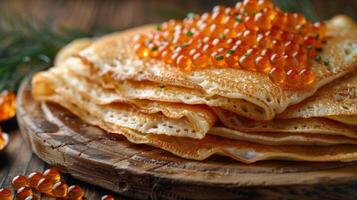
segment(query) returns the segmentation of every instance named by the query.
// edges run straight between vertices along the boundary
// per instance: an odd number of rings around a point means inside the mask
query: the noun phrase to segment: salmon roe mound
[[[252,71],[268,75],[271,81],[286,88],[300,89],[313,84],[315,80],[315,75],[310,68],[311,62],[321,48],[326,38],[327,28],[325,22],[313,23],[308,21],[303,15],[296,13],[286,13],[277,8],[268,0],[245,0],[242,2],[238,2],[235,7],[217,6],[213,8],[212,12],[200,15],[189,13],[184,20],[170,20],[157,26],[157,30],[147,34],[135,35],[134,40],[134,48],[138,57],[142,59],[159,59],[167,64],[174,66],[184,71],[192,71],[209,67],[220,68],[231,68]]]

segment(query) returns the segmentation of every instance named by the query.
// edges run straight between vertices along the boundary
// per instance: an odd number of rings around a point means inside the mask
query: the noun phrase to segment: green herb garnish
[[[194,36],[194,33],[192,31],[188,31],[186,34],[187,36],[192,37]]]
[[[229,55],[231,55],[236,51],[232,49],[228,50],[227,53]]]
[[[218,55],[214,58],[218,61],[220,61],[224,59],[224,56],[222,55]]]
[[[318,54],[315,58],[316,63],[317,62],[320,62],[321,60],[321,56],[319,55]]]
[[[151,50],[153,51],[157,51],[158,50],[158,46],[154,46],[154,48],[153,46]]]
[[[313,47],[312,45],[309,45],[305,48],[310,49],[314,48]]]
[[[19,15],[18,13],[2,12],[0,15],[1,19],[0,30],[1,41],[0,42],[0,93],[4,90],[16,91],[17,90],[22,79],[29,76],[36,71],[48,68],[51,64],[59,49],[74,39],[82,37],[88,37],[89,35],[74,29],[62,29],[57,32],[53,30],[52,21],[47,21],[44,23],[35,18],[25,15]]]
[[[325,59],[323,62],[323,63],[325,66],[329,66],[330,62],[328,59]]]

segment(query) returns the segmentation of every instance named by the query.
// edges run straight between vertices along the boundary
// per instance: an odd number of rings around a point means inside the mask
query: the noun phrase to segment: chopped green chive
[[[330,63],[328,59],[325,59],[323,62],[323,63],[325,66],[329,66]]]
[[[320,62],[321,60],[321,56],[319,55],[318,54],[315,58],[316,63],[317,62]]]
[[[159,32],[161,29],[161,24],[156,24],[156,28]]]
[[[225,34],[221,34],[221,38],[223,41],[226,37],[226,35]]]
[[[228,50],[227,53],[228,55],[232,55],[235,51],[232,49]]]
[[[186,34],[187,36],[191,37],[195,34],[191,31],[188,31]]]
[[[309,45],[305,48],[310,49],[314,48],[313,47],[312,45]]]
[[[223,55],[219,55],[214,58],[218,61],[220,61],[224,59],[224,56]]]
[[[154,48],[153,46],[151,50],[153,51],[157,51],[158,50],[158,46],[154,46]]]

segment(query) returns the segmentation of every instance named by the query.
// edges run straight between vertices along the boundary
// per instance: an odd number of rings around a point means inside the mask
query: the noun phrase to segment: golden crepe
[[[278,118],[287,119],[296,118],[300,118],[323,117],[328,118],[345,123],[350,125],[357,126],[357,71],[345,76],[338,80],[333,82],[325,87],[322,88],[312,97],[299,104],[292,106],[284,112],[278,116]]]
[[[294,135],[301,136],[301,134],[317,135],[327,135],[342,136],[357,139],[357,129],[348,125],[357,125],[356,117],[357,111],[357,82],[357,71],[345,76],[323,87],[319,90],[311,97],[296,105],[291,106],[274,120],[269,122],[260,122],[246,119],[231,112],[216,108],[215,111],[219,118],[226,127],[225,133],[225,137],[233,138],[237,138],[248,141],[253,141],[266,144],[266,140],[260,141],[247,133],[255,135],[256,133],[264,134],[265,138],[277,134],[281,137],[281,133],[286,133],[285,139]],[[290,143],[284,139],[283,144],[286,145]],[[272,133],[266,136],[267,131]],[[304,145],[309,144],[305,140]],[[297,138],[292,141],[297,142]],[[220,135],[218,132],[216,135]]]
[[[55,67],[35,75],[32,81],[32,94],[36,100],[53,102],[66,108],[86,122],[99,127],[111,133],[124,135],[131,143],[152,145],[186,159],[203,160],[214,154],[223,155],[245,163],[275,159],[323,162],[321,161],[357,161],[357,131],[352,126],[355,122],[355,79],[357,56],[357,27],[348,19],[340,16],[328,22],[328,40],[319,56],[328,60],[328,65],[315,60],[309,68],[315,76],[313,84],[302,88],[285,88],[275,83],[265,74],[246,70],[214,66],[187,72],[156,59],[140,59],[134,51],[133,35],[140,33],[148,33],[154,30],[152,25],[137,28],[105,36],[94,41],[85,39],[73,42],[59,52],[56,58]],[[50,121],[54,119],[46,104],[42,104],[43,112]],[[342,91],[351,96],[342,100],[335,96]],[[335,92],[332,99],[325,98]]]
[[[102,121],[103,117],[99,116],[98,113],[94,114],[76,106],[63,99],[62,96],[56,95],[52,100],[74,113],[86,122],[93,125],[96,125],[109,132],[123,135],[131,142],[139,144],[148,144],[163,149],[183,158],[195,160],[203,160],[214,154],[224,155],[245,163],[251,163],[263,160],[293,160],[321,162],[322,161],[344,161],[344,162],[357,160],[357,145],[336,145],[332,148],[329,146],[325,147],[289,146],[275,146],[261,145],[253,143],[236,140],[231,140],[213,136],[207,136],[203,139],[199,140],[189,138],[150,134],[144,134],[128,129],[116,126],[116,125]],[[44,112],[48,120],[54,119],[44,105],[43,108]],[[56,121],[51,122],[56,123]]]
[[[72,77],[69,80],[70,74],[66,73],[66,67],[56,67],[47,72],[40,73],[35,76],[32,83],[33,88],[32,92],[35,99],[53,101],[54,95],[59,95],[66,97],[67,101],[74,103],[79,106],[89,107],[100,112],[105,112],[105,117],[117,125],[147,133],[164,134],[197,138],[203,138],[208,130],[213,126],[216,118],[212,113],[203,107],[199,106],[195,106],[181,105],[163,102],[159,103],[151,102],[143,100],[133,100],[129,101],[117,94],[108,92],[93,85]],[[95,103],[109,105],[100,106]],[[113,102],[115,104],[109,104]]]
[[[321,57],[330,59],[328,68],[324,64],[317,62],[313,62],[311,68],[316,75],[316,84],[312,87],[299,90],[285,90],[270,81],[266,75],[244,70],[239,70],[228,68],[209,68],[188,73],[183,72],[176,68],[169,66],[158,60],[142,60],[137,57],[133,49],[132,36],[138,33],[146,33],[154,30],[153,26],[145,26],[107,36],[97,40],[89,47],[79,53],[80,58],[97,74],[111,83],[128,80],[137,81],[148,81],[160,84],[166,87],[170,85],[197,90],[206,97],[219,97],[227,100],[222,101],[236,100],[238,104],[234,104],[238,109],[232,110],[226,107],[223,109],[227,109],[245,117],[260,121],[265,121],[272,120],[276,114],[283,112],[290,105],[295,104],[314,94],[317,89],[326,84],[356,69],[355,64],[357,60],[357,38],[356,29],[349,28],[348,31],[340,31],[341,27],[335,27],[334,23],[330,23],[328,27],[330,37],[321,54]],[[194,99],[197,97],[190,95],[190,99]],[[197,103],[187,101],[184,103]],[[219,102],[218,105],[209,105],[220,107]]]
[[[168,118],[180,119],[180,122],[175,122],[179,124],[172,125],[173,121],[169,119],[164,123],[173,130],[164,129],[159,131],[144,129],[127,125],[125,121],[116,122],[116,125],[137,130],[144,133],[165,134],[175,136],[182,136],[202,139],[205,135],[209,128],[211,133],[218,136],[247,141],[254,141],[258,143],[274,145],[321,145],[344,144],[355,144],[357,141],[349,138],[357,138],[353,133],[347,132],[341,135],[348,137],[334,136],[327,136],[319,134],[312,135],[303,133],[304,131],[292,133],[270,133],[275,131],[274,129],[263,132],[253,132],[248,129],[242,132],[222,127],[212,127],[216,119],[209,111],[197,109],[197,106],[183,105],[179,105],[180,109],[175,104],[164,102],[155,102],[144,100],[135,100],[129,99],[114,91],[102,88],[98,85],[90,81],[87,76],[80,76],[86,73],[86,69],[77,58],[70,59],[70,62],[64,62],[58,67],[53,68],[47,72],[39,73],[33,80],[33,93],[35,98],[39,100],[51,100],[55,94],[61,95],[64,99],[82,108],[87,106],[93,109],[105,111],[118,118],[122,118],[123,113],[127,113],[127,110],[119,109],[112,106],[100,106],[103,105],[117,103],[123,103],[128,104],[133,107],[136,111],[147,114],[151,114],[161,112]],[[124,114],[129,122],[134,120],[130,118],[139,119],[145,118],[132,111],[130,114]],[[338,135],[339,131],[346,131],[346,129],[341,130],[331,125],[335,130],[326,133]],[[151,126],[157,126],[158,121],[152,120],[149,118],[144,121],[150,121]],[[183,124],[181,121],[185,116],[192,125]],[[233,112],[228,116],[237,116]],[[326,131],[326,129],[319,129],[316,131]],[[194,128],[202,131],[196,131],[192,132]],[[139,127],[145,122],[141,121]],[[243,124],[249,124],[246,120]],[[73,59],[79,61],[75,63]],[[79,100],[78,97],[84,97]],[[127,107],[129,105],[121,105]],[[182,113],[183,109],[186,113]],[[188,132],[183,131],[188,130]]]

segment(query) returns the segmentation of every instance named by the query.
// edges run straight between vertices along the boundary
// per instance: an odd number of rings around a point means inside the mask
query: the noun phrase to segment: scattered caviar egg
[[[185,70],[186,71],[190,71],[191,69],[192,62],[190,58],[184,55],[180,55],[179,57],[178,55],[177,62],[177,66],[180,68]]]
[[[161,53],[161,57],[164,62],[168,64],[172,64],[172,59],[171,61],[172,53],[170,50],[165,50]]]
[[[211,12],[200,14],[189,13],[183,20],[170,20],[157,26],[156,30],[145,34],[137,35],[133,38],[133,48],[138,58],[143,59],[149,58],[159,60],[166,64],[186,72],[208,68],[230,68],[241,70],[254,71],[265,74],[275,83],[288,88],[301,88],[308,85],[300,82],[290,83],[289,77],[295,78],[296,73],[301,78],[313,79],[314,75],[310,68],[311,62],[323,46],[327,37],[327,25],[323,22],[311,23],[302,14],[285,12],[274,6],[270,0],[245,0],[236,3],[235,7],[223,6],[215,6]],[[303,71],[305,68],[308,72]]]
[[[37,189],[38,191],[45,194],[51,194],[52,190],[52,187],[55,183],[56,182],[52,179],[43,178],[38,182]]]
[[[240,67],[239,64],[239,58],[235,52],[228,52],[225,57],[225,62],[230,66],[235,68],[239,68]]]
[[[2,150],[5,146],[7,142],[5,137],[6,137],[2,131],[1,126],[0,129],[0,150]]]
[[[268,57],[264,56],[258,56],[256,59],[256,69],[258,72],[267,73],[270,71],[272,67],[270,61]]]
[[[30,196],[25,199],[26,200],[41,200],[36,196]]]
[[[281,68],[285,66],[286,61],[283,55],[281,54],[273,54],[270,59],[272,64],[277,67],[280,67]]]
[[[296,88],[300,85],[301,81],[300,79],[299,72],[296,70],[291,70],[293,69],[286,71],[286,78],[285,83],[287,87],[292,88]]]
[[[26,177],[22,175],[17,175],[19,176],[15,176],[12,180],[12,185],[14,189],[14,190],[18,190],[19,188],[28,186],[29,185],[28,181]]]
[[[287,20],[286,16],[283,12],[279,11],[278,11],[275,16],[274,21],[273,19],[272,25],[280,28],[284,28],[284,27],[286,24]]]
[[[280,67],[274,67],[270,70],[269,75],[269,77],[274,83],[278,84],[282,84],[285,80],[285,73],[284,69],[283,69]]]
[[[247,14],[252,14],[257,12],[258,10],[259,12],[259,5],[257,1],[258,0],[244,0],[243,3],[243,8],[244,12],[249,13]]]
[[[66,197],[67,195],[68,189],[68,185],[65,183],[61,182],[57,182],[57,183],[53,185],[52,190],[52,192],[53,196],[58,197]]]
[[[209,59],[205,54],[199,53],[197,53],[193,55],[193,62],[194,66],[198,68],[202,68],[206,67],[209,63]]]
[[[1,188],[0,191],[0,200],[12,200],[12,195],[11,191],[5,188]]]
[[[285,65],[285,67],[288,71],[289,69],[293,69],[297,70],[295,69],[299,68],[299,63],[297,59],[296,60],[296,56],[290,55],[284,55]]]
[[[44,177],[48,179],[55,180],[53,181],[57,182],[61,180],[61,176],[59,170],[56,168],[52,168],[45,170],[45,172],[43,174]]]
[[[82,198],[84,195],[84,193],[80,186],[76,185],[73,185],[68,188],[67,199],[72,200],[82,199]]]
[[[301,82],[305,85],[312,85],[310,84],[314,83],[315,79],[315,75],[312,71],[307,69],[302,69],[304,70],[301,70],[299,74],[301,78]]]
[[[140,58],[147,58],[149,55],[149,51],[148,47],[144,46],[146,45],[140,44],[136,44],[134,47],[135,50],[137,54]]]
[[[39,180],[43,178],[43,174],[39,172],[35,172],[31,173],[28,177],[30,187],[35,188],[37,187]]]
[[[4,121],[9,119],[15,116],[16,112],[16,97],[15,93],[8,91],[5,90],[5,91],[0,92],[0,121]]]
[[[103,196],[102,196],[101,200],[114,200],[114,197],[113,197],[109,195],[105,195]]]
[[[255,17],[253,16],[246,16],[245,19],[245,26],[250,30],[258,31],[259,29],[259,28],[255,20]],[[259,16],[258,13],[257,15]]]
[[[22,187],[18,189],[16,193],[16,199],[19,200],[24,200],[28,197],[32,196],[33,194],[32,190],[30,189],[32,188],[26,187]]]
[[[269,16],[264,15],[264,14],[260,12],[258,13],[254,16],[254,22],[255,22],[257,27],[261,30],[267,30],[271,28],[271,21],[269,17]]]
[[[259,0],[258,2],[258,6],[262,9],[266,8],[270,9],[273,8],[273,4],[268,0]]]
[[[239,65],[240,63],[241,68],[252,71],[256,71],[255,65],[256,67],[255,60],[256,62],[255,53],[253,49],[249,49],[246,54],[242,56],[239,60]]]

